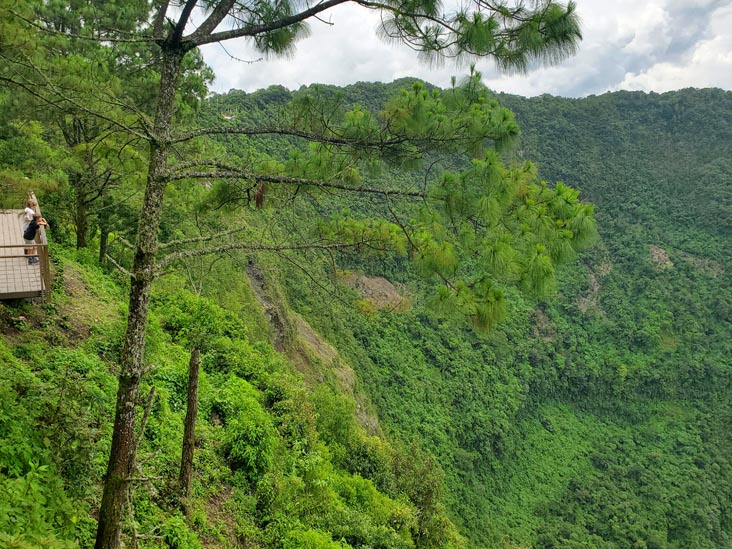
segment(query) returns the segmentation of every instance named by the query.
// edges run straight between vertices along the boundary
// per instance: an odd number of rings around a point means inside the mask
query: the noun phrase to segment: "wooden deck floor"
[[[11,257],[24,255],[23,247],[24,241],[22,236],[23,226],[23,210],[0,210],[0,299],[6,299],[28,297],[37,297],[43,294],[42,282],[39,264],[29,265],[25,257]]]

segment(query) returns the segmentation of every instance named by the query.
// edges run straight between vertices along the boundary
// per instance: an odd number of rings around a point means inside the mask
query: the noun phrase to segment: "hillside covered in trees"
[[[541,178],[580,189],[582,200],[595,203],[600,239],[558,271],[555,296],[539,297],[508,287],[506,317],[486,335],[476,331],[469,320],[442,307],[417,264],[381,252],[317,254],[293,250],[261,255],[234,249],[214,258],[193,256],[172,266],[154,287],[145,362],[149,370],[142,393],[154,388],[144,431],[138,432],[139,456],[124,523],[125,539],[139,547],[404,548],[482,547],[717,548],[732,544],[732,396],[731,377],[732,268],[732,93],[715,90],[688,90],[660,95],[622,92],[584,99],[496,97],[515,113],[522,134],[500,151],[506,164],[535,160]],[[22,111],[3,118],[0,148],[4,207],[19,207],[25,188],[34,187],[52,227],[55,286],[51,305],[4,303],[0,308],[0,543],[13,547],[91,546],[111,434],[117,367],[123,337],[127,278],[108,262],[96,265],[101,236],[119,267],[129,267],[139,194],[133,177],[109,187],[104,208],[89,216],[89,248],[76,249],[73,183],[64,175],[77,166],[42,122],[18,124]],[[313,216],[337,215],[343,208],[368,217],[374,204],[315,193],[295,208],[275,209],[291,199],[265,187],[259,201],[235,186],[208,181],[171,186],[161,228],[164,240],[188,239],[214,218],[240,217],[252,231],[271,231],[270,215],[297,234]],[[207,99],[191,116],[225,125],[240,116],[264,125],[281,119],[290,100],[306,101],[308,92],[272,88],[251,94],[232,92]],[[181,506],[177,486],[191,348],[202,345],[196,453],[190,500]],[[207,141],[205,148],[235,157],[286,163],[296,142],[289,138],[225,136]],[[333,102],[379,112],[393,95],[414,85],[409,81],[317,89]],[[413,189],[409,162],[373,169],[374,177]],[[447,151],[426,157],[435,170],[454,170],[468,161]],[[396,218],[414,216],[411,206],[395,205]],[[135,174],[133,154],[125,167]]]

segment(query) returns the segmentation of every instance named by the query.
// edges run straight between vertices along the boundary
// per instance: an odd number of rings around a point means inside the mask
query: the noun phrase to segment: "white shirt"
[[[35,211],[31,208],[26,206],[25,211],[25,221],[30,222],[33,218],[35,214]]]

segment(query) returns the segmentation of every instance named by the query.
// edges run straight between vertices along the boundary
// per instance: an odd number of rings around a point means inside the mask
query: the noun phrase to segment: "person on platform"
[[[35,240],[38,231],[41,226],[51,229],[49,225],[43,217],[35,212],[33,217],[24,231],[23,236],[26,245],[34,246]],[[32,256],[28,258],[28,265],[34,265],[39,263],[39,259],[35,253],[35,247],[30,248]]]
[[[26,205],[23,214],[21,214],[23,217],[23,234],[26,231],[30,223],[33,219],[36,213],[37,203],[33,198],[29,198],[26,203]],[[31,255],[35,253],[33,248],[27,248],[23,251],[25,255]]]

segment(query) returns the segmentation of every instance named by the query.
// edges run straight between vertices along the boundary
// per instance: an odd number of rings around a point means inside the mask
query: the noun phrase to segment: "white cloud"
[[[682,62],[676,63],[663,62],[656,64],[641,72],[626,74],[622,82],[617,85],[616,89],[667,91],[687,87],[720,87],[732,90],[732,36],[728,31],[732,26],[732,7],[728,6],[717,11],[710,25],[710,38],[698,42],[687,57]]]
[[[499,75],[491,62],[483,61],[477,65],[489,86],[499,91],[529,95],[548,93],[569,96],[578,96],[618,89],[637,89],[663,91],[691,86],[699,87],[714,86],[732,89],[732,73],[729,59],[732,43],[728,29],[732,27],[730,0],[578,0],[578,13],[582,19],[584,39],[579,54],[558,66],[537,69],[525,76]],[[272,59],[252,64],[233,61],[218,44],[204,47],[204,57],[217,73],[216,92],[234,88],[251,91],[279,83],[291,89],[316,82],[341,85],[362,81],[390,81],[405,76],[414,76],[441,86],[449,85],[451,75],[462,75],[467,71],[451,64],[433,69],[419,62],[416,53],[405,47],[388,45],[376,38],[379,15],[352,5],[342,5],[328,13],[330,25],[316,21],[311,24],[312,35],[298,43],[295,56],[290,59]],[[238,58],[253,60],[261,56],[243,41],[225,43],[226,49]]]
[[[635,10],[632,19],[623,21],[625,31],[632,33],[632,39],[622,48],[624,53],[636,56],[648,56],[653,57],[657,52],[662,51],[670,45],[672,40],[669,13],[660,5],[647,4]]]
[[[311,36],[299,42],[293,58],[275,58],[252,64],[246,64],[231,60],[221,47],[214,44],[203,49],[205,60],[215,68],[217,76],[215,89],[224,90],[232,87],[251,91],[273,84],[281,84],[291,89],[315,82],[342,85],[358,81],[393,80],[399,72],[408,72],[416,65],[416,59],[409,60],[410,52],[386,44],[376,39],[375,30],[379,22],[378,14],[351,5],[342,5],[332,10],[328,17],[329,25],[315,20],[311,25]],[[226,49],[239,59],[256,59],[262,56],[249,44],[239,41],[225,44]],[[221,66],[227,66],[223,72],[217,69]]]

